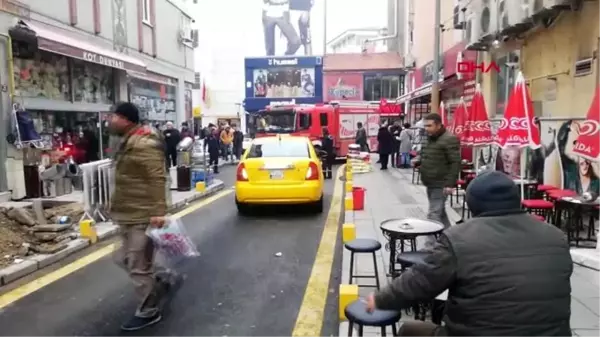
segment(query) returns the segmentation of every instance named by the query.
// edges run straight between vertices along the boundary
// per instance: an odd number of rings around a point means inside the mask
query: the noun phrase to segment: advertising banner
[[[244,109],[250,112],[264,109],[267,105],[286,104],[312,104],[322,102],[322,57],[280,57],[278,58],[245,58],[245,64],[246,82],[245,87],[246,97],[244,101]]]
[[[262,24],[262,35],[260,40],[264,42],[264,56],[311,56],[315,54],[313,50],[315,45],[320,46],[323,44],[322,39],[324,8],[325,0],[264,0],[259,2],[262,6],[261,17],[256,20]],[[316,37],[318,41],[313,41],[313,37]]]
[[[328,72],[323,75],[324,87],[323,99],[327,102],[337,100],[363,100],[363,74],[361,73]]]

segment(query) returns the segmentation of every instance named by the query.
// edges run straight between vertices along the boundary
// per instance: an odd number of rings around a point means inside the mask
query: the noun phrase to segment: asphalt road
[[[181,218],[201,253],[199,258],[186,262],[179,270],[187,275],[187,279],[166,310],[160,323],[139,332],[139,335],[196,335],[229,336],[290,335],[295,323],[315,257],[331,200],[333,181],[328,181],[326,188],[326,210],[322,215],[307,214],[303,211],[295,212],[291,209],[266,209],[251,217],[239,217],[235,208],[233,192]],[[109,255],[11,304],[0,311],[0,335],[121,335],[120,324],[133,313],[137,304],[131,283],[124,272],[115,266]],[[333,269],[322,335],[337,335],[337,291],[340,266],[340,251],[338,247]],[[234,167],[223,167],[220,177],[228,186],[233,186]]]

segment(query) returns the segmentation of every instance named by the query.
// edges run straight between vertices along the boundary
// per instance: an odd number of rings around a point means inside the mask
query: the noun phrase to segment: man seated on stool
[[[405,336],[487,336],[494,335],[517,336],[570,336],[571,292],[570,277],[573,270],[567,237],[558,228],[535,219],[521,210],[519,188],[505,173],[493,171],[481,174],[471,182],[467,190],[466,201],[474,217],[461,224],[453,226],[445,230],[431,249],[423,264],[416,264],[404,272],[390,284],[378,292],[369,296],[367,302],[368,310],[398,310],[409,307],[417,302],[428,302],[447,289],[449,290],[442,326],[422,321],[403,322],[399,334]]]

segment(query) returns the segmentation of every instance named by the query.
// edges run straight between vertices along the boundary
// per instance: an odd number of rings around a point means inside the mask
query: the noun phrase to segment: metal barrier
[[[96,221],[105,221],[109,220],[108,211],[114,184],[113,167],[111,159],[105,159],[79,165],[82,172],[84,213],[80,221],[88,219]]]

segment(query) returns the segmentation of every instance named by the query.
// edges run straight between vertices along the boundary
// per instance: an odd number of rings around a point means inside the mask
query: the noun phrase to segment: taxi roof
[[[272,136],[268,136],[256,138],[253,141],[254,144],[261,144],[275,142],[283,141],[290,142],[304,142],[308,143],[309,142],[309,138],[304,136],[297,136],[286,134],[282,134],[280,135]]]

